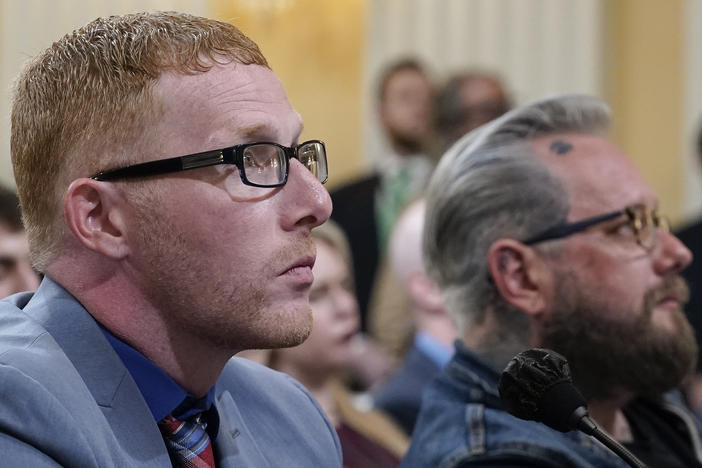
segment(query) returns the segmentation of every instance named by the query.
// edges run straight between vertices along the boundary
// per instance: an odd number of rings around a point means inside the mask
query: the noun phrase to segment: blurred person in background
[[[436,128],[441,150],[445,151],[456,141],[464,135],[476,128],[500,116],[510,109],[511,103],[505,88],[500,79],[493,75],[486,73],[469,71],[452,75],[438,92],[436,104]]]
[[[423,190],[433,167],[433,162],[429,156],[433,137],[434,87],[426,70],[416,59],[403,59],[387,66],[379,79],[377,98],[377,110],[383,130],[390,148],[388,152],[376,156],[375,170],[370,174],[354,180],[331,191],[333,206],[332,218],[336,221],[349,239],[353,262],[355,283],[361,316],[361,330],[365,332],[368,328],[367,312],[392,225],[403,206]]]
[[[423,198],[413,202],[403,211],[395,225],[389,243],[389,263],[400,287],[399,293],[406,297],[407,308],[403,311],[404,317],[397,313],[395,319],[411,323],[414,331],[411,346],[407,352],[400,367],[380,388],[374,397],[376,407],[388,413],[407,433],[411,434],[420,408],[422,392],[425,386],[442,371],[453,355],[453,343],[456,337],[455,327],[446,311],[438,286],[426,275],[422,262],[422,250],[421,246],[426,204]]]
[[[697,219],[676,230],[676,236],[689,248],[693,255],[693,263],[681,273],[688,283],[690,291],[690,299],[685,308],[687,317],[695,331],[696,337],[699,343],[702,336],[702,219]],[[688,402],[702,420],[702,355],[698,354],[696,371],[684,387],[685,394]],[[699,164],[702,164],[702,121],[696,133],[695,144],[695,155]]]
[[[510,100],[503,84],[496,76],[485,72],[468,71],[452,75],[437,92],[434,124],[438,150],[445,151],[458,139],[472,130],[500,116],[510,108]],[[410,306],[406,295],[386,262],[381,264],[377,275],[376,284],[369,308],[369,329],[372,335],[395,356],[402,358],[413,342],[413,332],[411,322],[406,319],[406,311]]]
[[[40,278],[36,271],[32,268],[29,258],[29,249],[24,228],[22,224],[18,198],[15,192],[5,187],[0,186],[0,298],[19,292],[36,290],[39,284]]]
[[[317,257],[313,268],[314,280],[310,293],[310,300],[314,321],[312,332],[304,343],[296,347],[272,350],[268,356],[270,367],[288,374],[303,384],[318,401],[337,431],[341,444],[345,468],[380,468],[397,466],[408,445],[408,440],[401,430],[379,411],[359,409],[356,401],[342,382],[354,359],[353,340],[359,330],[359,318],[358,305],[353,292],[353,282],[348,244],[342,231],[330,221],[311,231],[317,250]]]

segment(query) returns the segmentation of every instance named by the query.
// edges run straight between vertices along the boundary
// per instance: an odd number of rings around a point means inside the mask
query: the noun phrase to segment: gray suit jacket
[[[158,428],[148,407],[134,381],[90,314],[65,289],[46,277],[37,292],[18,294],[0,302],[0,465],[11,467],[170,467],[170,460]],[[339,441],[334,430],[313,398],[301,385],[289,377],[243,359],[234,358],[226,366],[216,385],[216,404],[220,418],[219,432],[214,445],[218,467],[340,467],[342,463]]]

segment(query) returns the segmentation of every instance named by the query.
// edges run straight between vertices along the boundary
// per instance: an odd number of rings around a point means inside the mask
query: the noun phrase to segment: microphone
[[[537,348],[522,351],[510,361],[502,373],[498,383],[498,388],[503,407],[511,414],[521,419],[541,422],[561,432],[579,430],[596,439],[633,467],[638,468],[647,467],[628,450],[608,435],[589,417],[585,399],[573,383],[570,368],[566,358],[552,350]]]

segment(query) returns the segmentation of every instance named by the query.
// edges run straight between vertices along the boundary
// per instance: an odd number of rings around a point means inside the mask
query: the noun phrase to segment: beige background
[[[410,54],[421,57],[439,82],[453,72],[473,66],[498,72],[506,81],[517,103],[560,92],[585,92],[600,95],[612,104],[617,124],[612,137],[627,150],[660,195],[662,207],[676,222],[702,211],[702,173],[691,153],[691,138],[702,109],[702,0],[204,0],[0,0],[0,182],[12,184],[8,139],[9,85],[23,62],[63,34],[98,16],[141,10],[175,9],[231,21],[253,37],[260,45],[306,123],[303,137],[324,139],[328,145],[331,162],[330,188],[373,164],[384,149],[382,136],[377,130],[372,96],[378,71],[389,60]]]

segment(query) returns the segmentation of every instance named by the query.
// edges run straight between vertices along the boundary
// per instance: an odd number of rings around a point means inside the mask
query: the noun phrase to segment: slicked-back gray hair
[[[502,324],[509,324],[513,333],[528,333],[525,317],[502,300],[491,281],[487,263],[487,254],[491,245],[499,238],[525,239],[556,223],[566,220],[569,209],[568,195],[558,179],[551,174],[545,164],[532,151],[529,142],[538,137],[568,133],[604,135],[610,124],[610,111],[606,104],[592,96],[568,95],[545,99],[513,110],[463,137],[442,158],[430,182],[427,194],[427,207],[423,245],[424,262],[428,273],[442,289],[448,310],[462,335],[473,324],[482,323],[488,308],[498,314]]]

